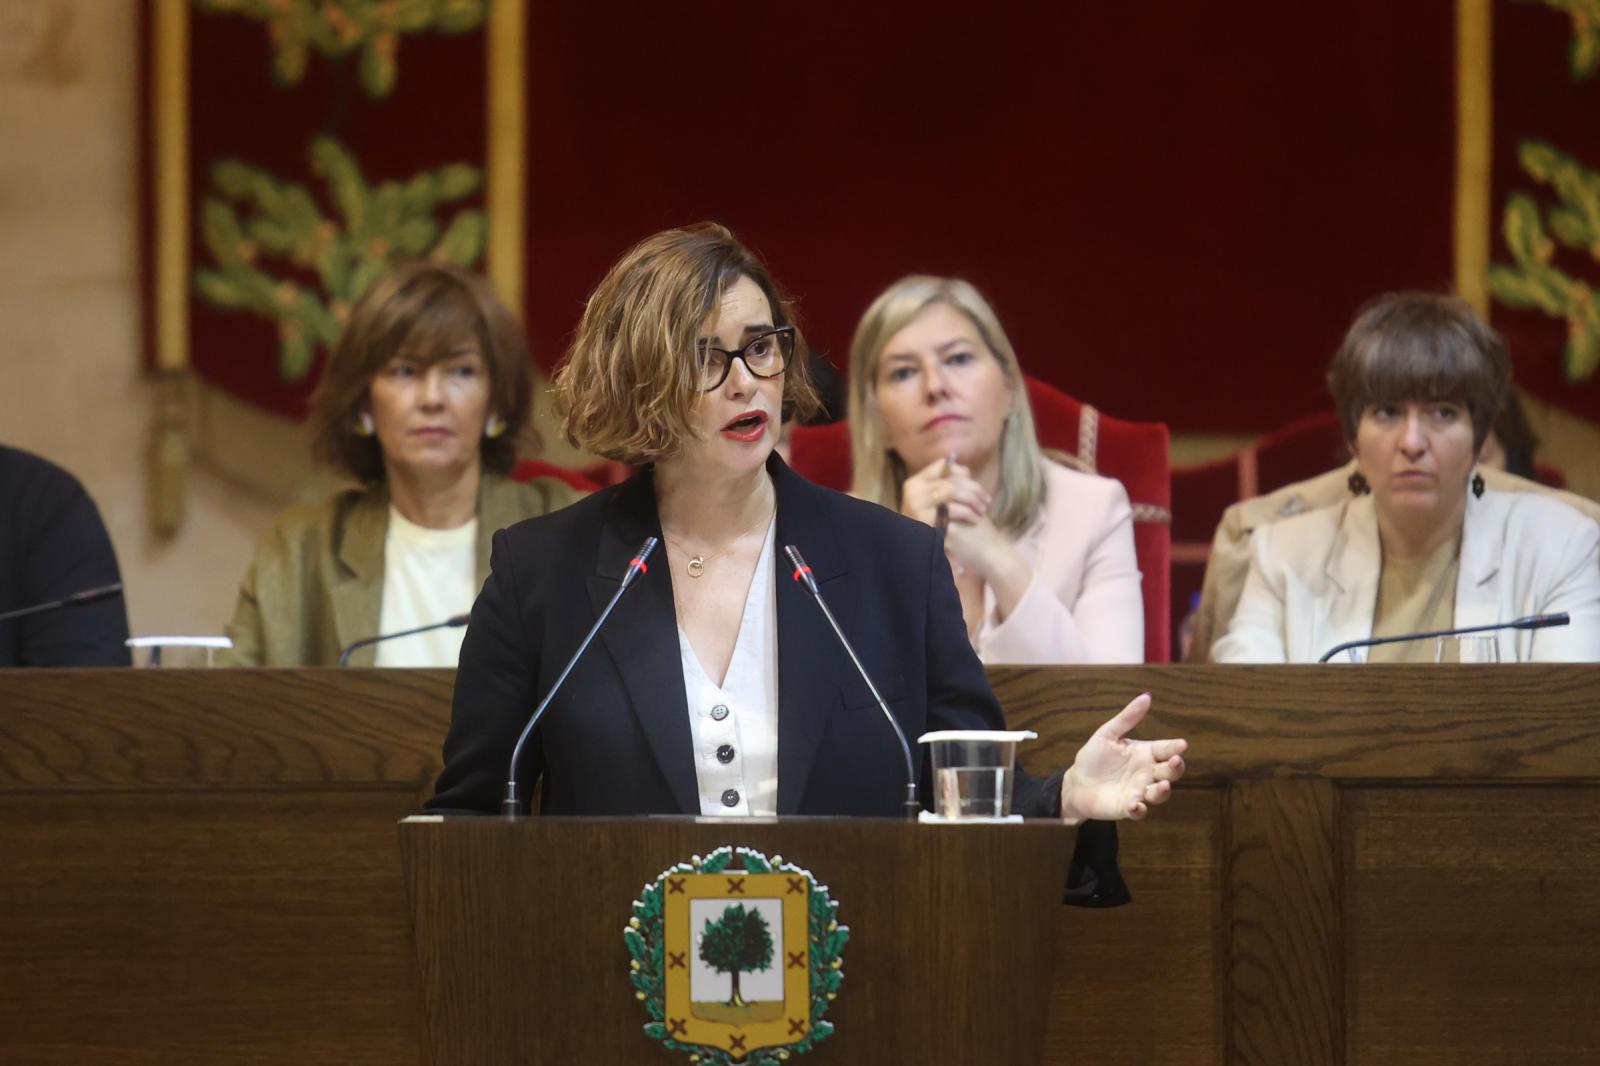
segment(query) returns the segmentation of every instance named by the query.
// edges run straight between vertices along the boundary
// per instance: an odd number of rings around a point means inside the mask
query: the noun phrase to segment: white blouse
[[[679,641],[701,811],[706,816],[754,815],[775,816],[777,799],[778,703],[775,540],[775,520],[770,526],[749,587],[738,636],[724,682],[720,687],[710,680],[680,625]]]
[[[384,581],[381,599],[379,633],[393,633],[437,623],[470,610],[478,590],[475,571],[478,518],[449,530],[429,529],[408,521],[391,505],[384,551]],[[466,628],[444,628],[378,643],[374,665],[381,667],[456,667]]]

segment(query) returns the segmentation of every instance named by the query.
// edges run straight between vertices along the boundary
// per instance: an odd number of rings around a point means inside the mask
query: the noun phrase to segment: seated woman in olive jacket
[[[488,571],[490,538],[505,525],[562,508],[578,495],[554,478],[516,484],[508,478],[531,403],[529,356],[520,327],[482,279],[452,267],[420,263],[400,268],[374,284],[356,305],[313,398],[311,419],[317,455],[360,483],[316,503],[293,507],[280,514],[260,542],[226,632],[235,644],[222,661],[237,666],[334,665],[343,649],[354,641],[440,622],[469,610]],[[455,666],[463,630],[448,627],[363,648],[350,659],[352,665]]]

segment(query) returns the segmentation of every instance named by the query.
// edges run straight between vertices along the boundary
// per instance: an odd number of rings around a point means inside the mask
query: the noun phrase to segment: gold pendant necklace
[[[707,563],[719,553],[707,553],[702,551],[689,559],[685,568],[689,577],[697,579],[704,575]],[[773,511],[768,513],[764,518],[745,530],[729,542],[730,546],[737,543],[758,528],[768,524],[773,520],[775,513],[775,505]],[[672,536],[662,531],[669,543],[675,544],[682,550],[684,546]]]

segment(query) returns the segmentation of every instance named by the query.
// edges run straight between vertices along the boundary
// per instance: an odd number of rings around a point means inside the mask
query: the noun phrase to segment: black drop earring
[[[1356,496],[1366,495],[1370,490],[1370,486],[1363,474],[1358,471],[1354,471],[1349,476],[1347,484],[1351,493]]]
[[[1475,498],[1480,498],[1483,496],[1485,489],[1485,483],[1481,473],[1475,472],[1470,484],[1471,490]]]

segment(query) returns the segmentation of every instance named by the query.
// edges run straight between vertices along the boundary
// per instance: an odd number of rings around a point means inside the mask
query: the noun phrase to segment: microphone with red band
[[[1527,616],[1508,622],[1374,638],[1350,641],[1334,646],[1319,659],[1318,663],[1328,663],[1334,655],[1354,649],[1380,645],[1450,637],[1509,629],[1529,630],[1569,625],[1571,616],[1566,612]]]
[[[462,613],[443,621],[392,633],[382,634],[352,642],[342,650],[337,663],[338,667],[345,667],[353,653],[362,648],[390,640],[432,631],[443,628],[464,627],[470,623],[470,614]]]
[[[804,561],[796,547],[788,544],[784,550],[794,567],[793,579],[801,584],[813,597],[897,738],[904,757],[906,773],[904,808],[908,819],[917,820],[922,809],[917,797],[917,774],[909,743],[900,725],[893,715],[822,596],[811,569]]]
[[[118,582],[81,591],[56,600],[0,613],[0,623],[35,614],[92,603],[123,592],[123,584]]]
[[[648,570],[647,561],[659,543],[658,537],[649,536],[629,562],[617,590],[613,595],[519,735],[512,751],[501,808],[503,816],[516,819],[521,812],[522,803],[517,784],[517,766],[526,742],[567,678],[628,588]]]

